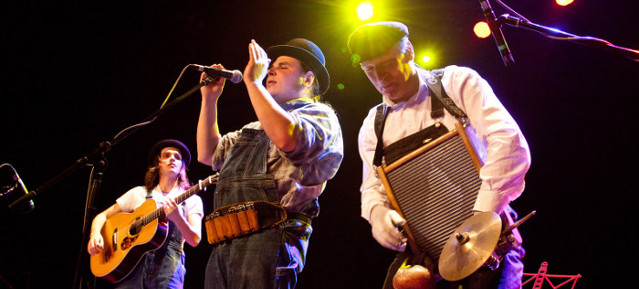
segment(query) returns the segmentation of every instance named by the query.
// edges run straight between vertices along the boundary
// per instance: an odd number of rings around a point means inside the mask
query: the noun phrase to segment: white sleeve
[[[525,184],[524,177],[530,165],[530,154],[528,145],[516,122],[497,98],[489,84],[472,69],[453,66],[446,68],[442,82],[448,94],[466,113],[479,139],[486,147],[486,155],[483,166],[480,171],[480,176],[482,183],[475,206],[474,210],[501,212],[508,203],[516,198],[522,193]]]
[[[359,131],[358,142],[359,153],[363,163],[363,177],[362,184],[360,188],[361,194],[361,215],[364,219],[369,220],[372,209],[377,205],[382,205],[390,207],[389,201],[382,183],[378,176],[376,171],[372,164],[377,143],[377,138],[374,129],[374,121],[376,112],[376,108],[369,110],[369,114],[364,121],[362,126]]]

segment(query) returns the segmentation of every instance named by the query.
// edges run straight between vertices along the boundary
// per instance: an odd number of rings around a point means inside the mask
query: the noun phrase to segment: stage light
[[[489,27],[487,23],[483,21],[479,21],[481,22],[476,23],[473,29],[474,32],[477,37],[482,38],[486,38],[490,36],[491,34],[490,28]]]
[[[556,3],[561,6],[566,6],[574,2],[572,1],[574,0],[556,0]]]
[[[343,90],[345,89],[345,85],[341,83],[338,83],[337,85],[337,89],[339,90]]]
[[[365,21],[371,19],[374,13],[373,10],[373,5],[369,2],[363,2],[358,5],[356,9],[358,18],[362,21]]]
[[[439,53],[437,48],[430,46],[428,49],[419,51],[416,52],[415,59],[417,63],[418,64],[428,69],[428,68],[437,66],[438,64],[436,63],[438,58]]]

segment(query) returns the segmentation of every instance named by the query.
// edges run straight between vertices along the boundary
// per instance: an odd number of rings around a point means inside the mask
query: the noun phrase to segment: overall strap
[[[377,167],[382,164],[383,150],[383,145],[382,136],[387,115],[390,109],[386,104],[382,103],[377,108],[374,124],[375,128],[375,133],[377,137],[377,143],[375,152],[373,160],[373,165]]]
[[[437,113],[442,114],[437,117],[443,117],[443,112],[441,109],[442,105],[454,116],[458,118],[467,118],[466,114],[459,108],[456,105],[453,101],[447,94],[440,79],[443,77],[444,71],[443,69],[439,69],[431,71],[431,75],[426,82],[431,93],[434,97],[431,98],[431,102],[432,110],[431,117],[435,118],[434,114],[436,109],[441,110]]]
[[[431,98],[431,118],[436,119],[444,116],[443,108],[447,110],[454,116],[458,118],[467,118],[466,114],[459,108],[456,105],[446,92],[441,81],[444,71],[443,69],[440,69],[431,71],[431,75],[426,82],[431,93],[434,97]],[[377,108],[374,124],[377,138],[377,143],[373,161],[373,166],[379,166],[382,164],[383,152],[383,145],[382,136],[387,115],[391,108],[382,103]]]

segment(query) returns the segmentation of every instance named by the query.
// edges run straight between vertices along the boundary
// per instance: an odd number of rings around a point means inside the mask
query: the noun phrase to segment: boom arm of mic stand
[[[634,61],[639,62],[639,50],[636,50],[615,45],[605,40],[588,36],[579,36],[564,32],[557,29],[544,26],[538,24],[505,14],[503,14],[497,18],[497,25],[506,24],[518,28],[524,28],[538,32],[552,39],[561,40],[566,40],[580,44],[609,51],[626,57]]]
[[[61,180],[78,170],[79,168],[87,166],[93,160],[107,152],[115,145],[131,134],[139,129],[139,127],[135,128],[117,136],[110,141],[106,141],[99,144],[99,147],[87,155],[77,160],[74,164],[58,174],[36,189],[29,192],[23,196],[17,199],[7,206],[10,210],[14,210],[23,203],[33,199],[37,194],[42,192],[49,188]],[[153,113],[146,118],[145,121],[152,120],[164,112],[181,102],[200,88],[210,83],[214,79],[210,78],[206,78],[197,85]]]

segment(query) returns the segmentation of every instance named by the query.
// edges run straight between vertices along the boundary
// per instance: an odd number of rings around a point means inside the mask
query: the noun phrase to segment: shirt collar
[[[178,195],[182,193],[182,189],[180,185],[176,183],[176,185],[172,188],[170,192],[167,193],[167,195],[174,196]],[[152,190],[162,194],[163,194],[163,192],[159,185],[155,185],[157,186]]]
[[[424,81],[424,77],[421,73],[421,70],[418,69],[417,72],[418,76],[419,86],[418,91],[406,101],[398,102],[397,103],[389,99],[385,96],[383,96],[383,102],[388,106],[394,109],[398,109],[405,106],[409,106],[413,104],[422,102],[428,95],[428,91],[426,82]]]
[[[279,105],[286,111],[290,111],[301,107],[313,102],[314,101],[310,98],[306,97],[302,97],[294,99],[281,104]]]

